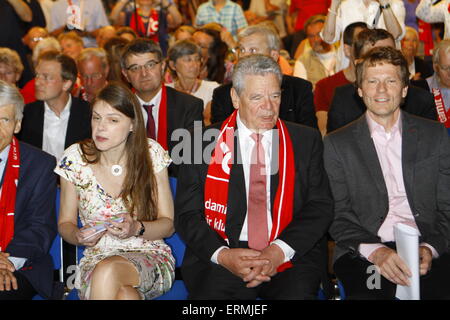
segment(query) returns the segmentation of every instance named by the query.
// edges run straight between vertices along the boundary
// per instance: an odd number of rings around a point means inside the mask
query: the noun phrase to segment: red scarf
[[[209,165],[205,184],[204,203],[205,217],[208,224],[213,229],[228,243],[228,239],[225,232],[227,210],[229,179],[233,160],[234,146],[234,133],[236,125],[237,109],[231,116],[224,121]],[[287,225],[291,222],[293,214],[294,176],[295,169],[293,149],[291,139],[283,121],[277,119],[277,127],[279,131],[279,183],[272,212],[273,216],[272,230],[268,244],[278,237]],[[288,268],[293,267],[290,261],[279,266],[278,272],[281,272]]]
[[[432,92],[434,96],[436,108],[438,116],[440,122],[444,124],[446,128],[450,128],[450,109],[446,111],[444,100],[443,102],[441,91],[437,88],[432,88]]]
[[[166,151],[168,150],[167,129],[167,91],[166,87],[163,83],[161,89],[162,90],[161,97],[161,99],[158,111],[158,124],[157,141]]]
[[[14,234],[14,217],[16,198],[17,185],[19,177],[20,157],[19,144],[17,139],[14,136],[10,146],[7,164],[6,163],[4,180],[1,193],[0,202],[0,252],[5,251]]]
[[[148,38],[156,42],[159,42],[158,34],[159,24],[159,16],[158,11],[152,9],[150,14],[148,23],[146,28],[141,16],[135,12],[131,15],[129,26],[136,31],[139,37],[143,37]]]

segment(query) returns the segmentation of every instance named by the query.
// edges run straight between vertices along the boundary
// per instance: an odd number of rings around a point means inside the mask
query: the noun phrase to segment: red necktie
[[[152,139],[155,140],[156,140],[156,135],[155,122],[152,114],[152,110],[154,106],[153,104],[149,105],[143,105],[143,107],[146,111],[148,115],[147,122],[147,136]]]
[[[268,234],[267,211],[266,173],[265,164],[265,152],[261,140],[263,135],[254,133],[250,136],[256,142],[251,155],[250,174],[249,188],[248,205],[248,247],[257,250],[262,250],[268,246]]]

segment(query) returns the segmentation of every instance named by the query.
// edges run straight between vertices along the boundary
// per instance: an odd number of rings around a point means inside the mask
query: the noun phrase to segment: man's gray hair
[[[280,51],[281,47],[281,42],[280,38],[274,29],[266,25],[260,24],[252,25],[247,27],[240,32],[239,32],[238,36],[239,42],[243,38],[250,36],[254,34],[260,34],[265,36],[268,48],[271,50]]]
[[[234,68],[232,79],[233,87],[236,91],[239,96],[242,93],[245,87],[245,75],[260,75],[264,76],[271,73],[275,75],[281,86],[282,77],[282,73],[278,63],[268,56],[259,54],[255,54],[253,55],[247,56],[240,59]]]
[[[100,59],[102,69],[105,70],[109,65],[107,52],[102,48],[86,48],[81,51],[81,52],[78,58],[77,59],[77,64],[78,64],[86,60],[88,60],[95,56],[96,57]]]
[[[450,50],[450,39],[446,39],[439,42],[435,48],[433,50],[433,59],[432,57],[433,64],[438,64],[440,63],[439,52],[442,51],[446,54],[449,54]]]
[[[13,104],[15,107],[15,120],[21,120],[23,116],[24,100],[18,89],[13,85],[9,84],[1,79],[0,82],[0,108],[9,105]]]

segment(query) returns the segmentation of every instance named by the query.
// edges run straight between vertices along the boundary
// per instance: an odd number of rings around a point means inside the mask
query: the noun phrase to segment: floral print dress
[[[170,248],[163,240],[150,241],[139,237],[133,237],[126,239],[120,239],[105,233],[95,246],[85,248],[83,257],[80,261],[75,281],[75,286],[78,290],[80,299],[89,299],[92,273],[97,263],[111,256],[120,256],[131,262],[136,268],[140,276],[140,283],[136,288],[140,294],[142,299],[152,299],[161,295],[169,290],[174,280],[175,261]],[[90,166],[83,161],[81,149],[79,144],[74,144],[64,151],[60,161],[54,171],[63,178],[75,185],[78,198],[78,208],[79,216],[83,226],[92,224],[96,222],[108,220],[117,215],[126,212],[126,208],[121,198],[114,198],[107,193],[97,181]],[[154,173],[161,171],[169,165],[171,160],[167,153],[156,141],[148,139],[150,155],[153,163]]]

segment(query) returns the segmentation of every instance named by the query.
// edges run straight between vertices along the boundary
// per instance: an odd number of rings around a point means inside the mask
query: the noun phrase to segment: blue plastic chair
[[[54,269],[59,271],[58,272],[59,277],[58,281],[63,282],[63,269],[62,264],[63,258],[62,239],[58,232],[53,242],[49,252],[51,256],[53,261]],[[59,216],[60,198],[60,188],[58,187],[56,191],[56,201],[55,199],[56,206],[55,210],[56,216],[57,221]],[[39,295],[35,295],[32,300],[44,300],[44,298]]]

